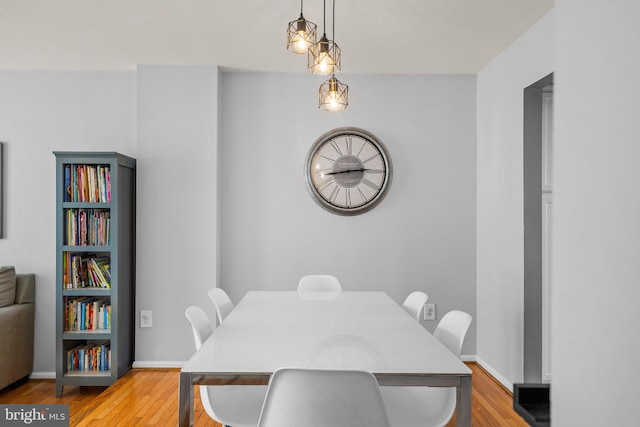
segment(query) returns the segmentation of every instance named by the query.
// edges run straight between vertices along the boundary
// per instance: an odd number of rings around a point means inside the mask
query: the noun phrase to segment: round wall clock
[[[355,215],[364,213],[379,204],[385,196],[391,183],[392,173],[391,160],[382,142],[370,133],[362,129],[351,127],[333,129],[319,137],[311,147],[307,155],[304,172],[308,189],[316,203],[330,212],[341,215]]]

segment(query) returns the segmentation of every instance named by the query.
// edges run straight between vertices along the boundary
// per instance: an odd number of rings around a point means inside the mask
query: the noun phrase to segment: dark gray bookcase
[[[135,248],[136,174],[136,160],[115,152],[55,152],[56,162],[56,396],[61,398],[64,386],[109,386],[131,368],[134,356]],[[90,169],[110,170],[110,199],[106,197],[106,185],[102,185],[103,197],[93,201],[79,201],[77,197],[70,197],[73,172],[80,165]],[[68,309],[70,301],[81,302],[97,300],[102,304],[111,306],[111,324],[101,328],[82,329],[68,326],[72,323],[69,314],[78,312]],[[110,267],[110,288],[84,279],[84,286],[73,287],[70,260],[74,257],[107,259]],[[81,359],[89,361],[102,356],[99,369],[88,368],[76,369],[69,367],[69,352],[80,347],[102,346],[100,353],[90,351]],[[98,228],[103,235],[108,234],[110,240],[89,238],[82,242],[74,241],[70,236],[80,235],[88,221],[79,221],[73,216],[102,215]],[[96,227],[87,225],[86,231],[89,235]],[[110,354],[108,365],[104,357],[104,352]],[[110,352],[103,351],[108,345]]]

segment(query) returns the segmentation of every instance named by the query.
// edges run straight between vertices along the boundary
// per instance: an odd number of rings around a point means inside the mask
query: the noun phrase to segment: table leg
[[[457,389],[456,410],[456,427],[471,427],[472,423],[472,379],[471,375],[460,377],[460,385]]]
[[[179,399],[178,416],[179,418],[178,423],[179,427],[189,427],[193,425],[193,416],[194,396],[192,380],[190,373],[180,372],[179,381]]]

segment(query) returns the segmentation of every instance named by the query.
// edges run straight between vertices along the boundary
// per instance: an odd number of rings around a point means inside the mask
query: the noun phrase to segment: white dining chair
[[[306,275],[301,278],[297,287],[298,292],[314,292],[329,291],[338,292],[342,291],[342,287],[339,281],[336,277],[329,275]]]
[[[218,324],[221,324],[228,314],[233,310],[234,306],[231,300],[228,295],[223,289],[219,288],[213,288],[208,291],[208,295],[215,307],[218,321]]]
[[[429,298],[427,294],[421,291],[414,291],[409,294],[404,301],[402,305],[403,308],[418,321],[420,321],[420,317],[424,309],[424,305]]]
[[[391,427],[377,380],[370,372],[357,370],[330,370],[299,368],[281,368],[272,373],[259,421],[258,427]]]
[[[200,396],[205,411],[213,420],[226,426],[241,427],[256,427],[267,390],[267,386],[246,386],[230,385],[228,386],[200,386]],[[205,311],[197,306],[190,306],[185,310],[185,314],[192,327],[196,350],[200,348],[203,342],[212,334],[214,329]]]
[[[472,320],[472,316],[463,311],[457,310],[453,310],[444,315],[440,321],[434,332],[434,336],[450,350],[456,357],[460,358],[461,350],[465,337]]]
[[[389,387],[381,387],[390,421],[394,427],[441,427],[446,425],[454,414],[456,403],[456,389],[452,387]],[[441,320],[433,335],[459,359],[463,342],[472,320],[470,314],[457,310],[446,313]]]

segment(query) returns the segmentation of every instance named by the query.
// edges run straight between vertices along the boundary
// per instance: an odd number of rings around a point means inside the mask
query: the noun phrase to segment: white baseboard
[[[187,362],[183,361],[134,361],[132,368],[153,368],[157,369],[170,368],[181,368]]]
[[[29,376],[30,379],[55,379],[56,377],[56,373],[54,372],[32,372]]]
[[[476,356],[476,363],[477,363],[506,388],[512,392],[513,390],[513,383],[509,381],[493,367],[481,358],[478,356]]]
[[[461,355],[460,358],[463,362],[476,362],[476,355]]]

